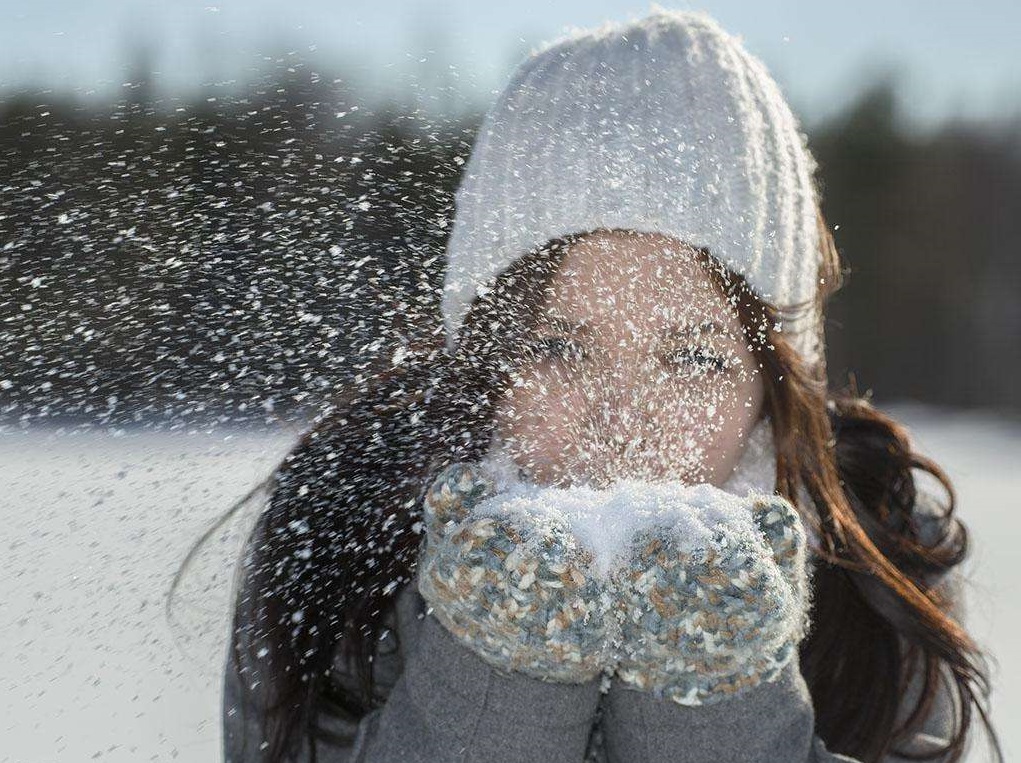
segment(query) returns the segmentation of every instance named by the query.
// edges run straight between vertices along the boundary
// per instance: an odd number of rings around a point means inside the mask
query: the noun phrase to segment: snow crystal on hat
[[[447,250],[447,264],[441,308],[450,352],[456,347],[458,328],[479,290],[521,256],[554,238],[607,227],[663,234],[709,250],[715,258],[744,277],[759,297],[780,308],[811,302],[818,288],[819,244],[813,176],[817,166],[797,120],[765,66],[705,12],[664,10],[655,5],[650,15],[625,23],[608,22],[588,30],[576,30],[538,48],[524,58],[483,120],[455,199],[455,216]],[[809,363],[821,357],[819,316],[812,309],[802,318],[786,320],[780,328]]]

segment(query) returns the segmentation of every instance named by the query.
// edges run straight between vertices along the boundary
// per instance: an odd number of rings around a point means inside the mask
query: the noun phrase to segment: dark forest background
[[[398,98],[368,110],[368,96],[339,74],[320,74],[291,59],[261,82],[227,93],[216,87],[186,103],[156,97],[143,70],[135,73],[123,99],[99,107],[47,92],[19,93],[0,103],[0,425],[14,428],[37,424],[187,426],[251,425],[306,418],[334,391],[396,360],[409,339],[442,344],[439,302],[445,243],[453,213],[453,194],[483,111],[429,118]],[[954,123],[922,136],[902,127],[894,78],[877,79],[845,112],[809,130],[809,142],[821,165],[825,209],[848,272],[844,289],[831,301],[826,328],[831,383],[871,391],[875,400],[906,399],[949,406],[995,408],[1012,417],[1021,414],[1019,334],[1021,330],[1021,122],[992,128]]]

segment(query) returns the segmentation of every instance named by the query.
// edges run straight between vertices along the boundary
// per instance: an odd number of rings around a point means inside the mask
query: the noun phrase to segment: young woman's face
[[[618,478],[668,479],[723,484],[743,450],[745,437],[760,413],[765,388],[736,312],[703,269],[693,249],[667,236],[599,230],[574,243],[550,285],[545,309],[522,351],[524,355],[496,409],[496,436],[502,438],[515,461],[540,484],[554,486],[585,484],[603,488]]]

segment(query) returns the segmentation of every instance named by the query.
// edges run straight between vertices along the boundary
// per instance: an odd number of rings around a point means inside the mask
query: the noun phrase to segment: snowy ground
[[[164,597],[175,567],[200,531],[257,482],[286,452],[298,431],[275,435],[161,433],[59,436],[38,431],[0,435],[0,514],[7,557],[0,564],[0,719],[0,762],[37,763],[55,761],[219,760],[219,684],[178,653],[163,615]],[[967,610],[972,633],[997,656],[993,717],[1002,735],[1008,761],[1021,749],[1021,729],[1006,720],[1021,717],[1021,655],[1016,635],[1021,628],[1021,602],[1015,593],[1021,578],[1014,556],[1021,545],[1021,471],[1018,466],[1021,426],[1004,424],[1000,418],[893,405],[883,407],[908,423],[920,449],[945,466],[958,488],[961,514],[973,530],[974,554],[968,568],[973,578]],[[982,743],[973,745],[972,763],[988,760]]]

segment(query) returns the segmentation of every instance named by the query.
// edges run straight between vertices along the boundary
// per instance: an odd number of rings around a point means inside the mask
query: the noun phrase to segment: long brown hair
[[[517,359],[519,342],[542,308],[542,295],[575,235],[556,239],[520,258],[494,281],[493,288],[474,301],[462,327],[456,354],[447,355],[435,333],[402,346],[403,363],[369,370],[357,387],[331,403],[271,475],[272,496],[249,538],[240,565],[227,669],[244,677],[241,712],[254,714],[268,743],[262,750],[237,752],[239,760],[281,761],[307,742],[315,760],[315,739],[331,739],[321,720],[330,714],[356,720],[386,700],[372,682],[371,659],[388,611],[402,585],[413,581],[421,525],[419,503],[429,473],[449,462],[482,456],[492,434],[493,411]],[[942,587],[926,583],[962,563],[968,552],[969,534],[955,514],[955,493],[947,474],[932,460],[912,450],[907,430],[852,389],[828,390],[823,363],[810,367],[774,327],[785,314],[757,299],[742,277],[718,265],[706,249],[699,249],[706,271],[732,300],[749,335],[765,327],[764,341],[751,341],[766,387],[764,413],[772,417],[777,457],[777,491],[793,502],[804,487],[819,519],[813,626],[800,647],[801,667],[812,696],[819,734],[830,749],[870,763],[895,750],[929,715],[941,670],[950,678],[961,707],[947,761],[960,759],[976,708],[1002,761],[999,743],[982,703],[991,690],[985,656],[965,631]],[[919,494],[912,469],[930,472],[946,490],[942,543],[923,544],[909,520]],[[818,312],[843,281],[836,246],[820,212],[818,218],[823,245],[819,297],[801,309]],[[928,677],[916,707],[900,729],[895,724],[909,675],[918,665]],[[356,684],[342,683],[329,670],[339,656],[352,669]]]

